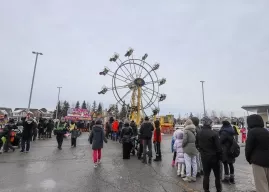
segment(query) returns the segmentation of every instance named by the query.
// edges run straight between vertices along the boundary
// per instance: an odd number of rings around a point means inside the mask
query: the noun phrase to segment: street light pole
[[[55,119],[57,119],[58,115],[58,109],[59,101],[60,93],[60,89],[63,87],[57,87],[58,89],[58,97],[57,104],[56,115]]]
[[[204,117],[205,116],[206,116],[205,102],[204,91],[204,85],[205,81],[200,81],[202,85],[202,89],[203,101]]]
[[[35,77],[36,67],[37,65],[38,55],[44,55],[42,53],[36,52],[33,51],[32,53],[36,55],[35,63],[34,67],[34,71],[33,74],[31,87],[29,100],[27,112],[29,112],[31,103],[32,96],[33,88]]]

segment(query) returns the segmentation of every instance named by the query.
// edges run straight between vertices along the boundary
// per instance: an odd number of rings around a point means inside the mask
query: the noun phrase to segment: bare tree
[[[217,117],[217,114],[215,110],[212,110],[211,113],[211,117],[213,118]]]

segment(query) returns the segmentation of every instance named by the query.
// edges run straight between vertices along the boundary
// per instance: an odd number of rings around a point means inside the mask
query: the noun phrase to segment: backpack
[[[230,149],[230,154],[233,158],[237,158],[240,154],[240,147],[236,141],[235,140],[234,138],[233,141],[233,142]]]

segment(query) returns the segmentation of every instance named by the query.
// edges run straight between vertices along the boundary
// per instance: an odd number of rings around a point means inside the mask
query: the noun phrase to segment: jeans
[[[146,160],[147,149],[148,147],[148,154],[150,160],[152,157],[152,140],[150,139],[144,139],[143,142],[143,159]]]
[[[198,173],[201,173],[199,172],[203,171],[202,163],[201,159],[201,155],[199,152],[196,156],[197,168]]]
[[[23,139],[22,137],[21,146],[21,150],[24,151],[25,149],[25,144],[26,146],[26,151],[29,151],[30,147],[30,143],[31,139]]]
[[[71,146],[77,147],[76,146],[76,142],[77,138],[71,138]]]
[[[178,152],[174,152],[173,155],[173,161],[175,161],[177,153]]]
[[[184,157],[186,168],[186,176],[189,177],[196,177],[197,173],[197,167],[196,156],[189,156],[188,154],[184,153]],[[191,172],[192,169],[192,174]]]
[[[202,162],[204,174],[203,183],[203,188],[205,192],[209,192],[209,188],[210,176],[211,170],[213,170],[215,178],[215,184],[217,191],[217,192],[221,192],[222,191],[221,178],[221,166],[220,168],[221,163],[220,162],[217,158],[218,157],[202,157]]]
[[[4,145],[4,151],[6,152],[10,149],[14,150],[15,149],[10,142],[10,141],[7,140],[5,144]]]
[[[94,150],[93,151],[93,159],[94,163],[96,163],[101,160],[101,147],[100,149]]]
[[[234,176],[234,168],[233,163],[223,163],[224,167],[224,172],[225,178],[229,178]]]
[[[156,158],[159,158],[159,160],[162,156],[161,151],[161,143],[160,142],[156,142],[155,145]]]

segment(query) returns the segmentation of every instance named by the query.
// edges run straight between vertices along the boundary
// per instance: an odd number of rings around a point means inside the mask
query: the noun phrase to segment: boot
[[[152,163],[152,159],[150,158],[149,157],[148,163],[151,164]]]
[[[223,180],[221,181],[225,184],[230,184],[230,176],[229,175],[225,175]]]
[[[142,163],[147,164],[147,160],[146,157],[143,157]]]
[[[156,158],[152,161],[156,161],[156,162],[161,160],[160,156],[156,156]]]
[[[230,178],[230,180],[229,180],[231,184],[235,184],[234,174],[233,176],[231,173]]]

